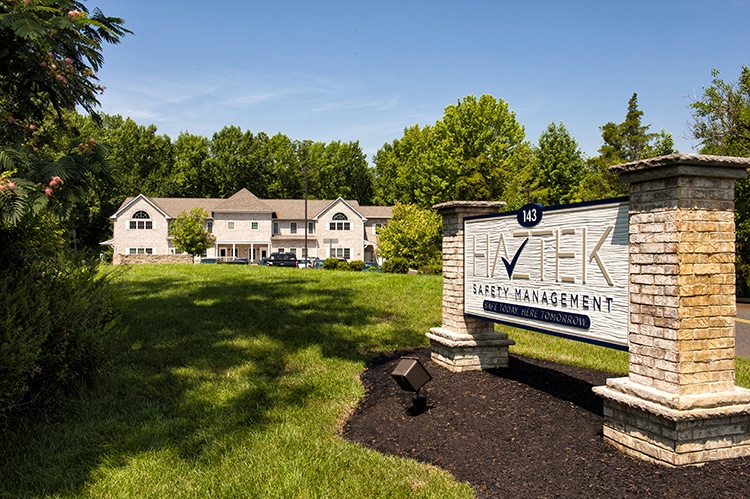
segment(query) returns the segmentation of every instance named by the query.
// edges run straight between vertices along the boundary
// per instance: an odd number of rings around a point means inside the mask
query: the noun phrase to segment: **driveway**
[[[736,355],[741,357],[750,358],[750,303],[741,303],[737,302],[736,328],[735,347],[736,351]]]

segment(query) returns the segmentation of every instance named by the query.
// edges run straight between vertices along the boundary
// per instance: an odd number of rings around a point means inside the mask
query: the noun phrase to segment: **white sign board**
[[[621,349],[627,349],[629,310],[628,235],[628,202],[622,198],[546,208],[531,203],[516,212],[470,217],[464,221],[465,246],[464,259],[465,280],[464,293],[464,313],[468,316]]]

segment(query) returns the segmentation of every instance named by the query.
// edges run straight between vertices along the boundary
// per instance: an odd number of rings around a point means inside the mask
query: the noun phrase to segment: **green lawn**
[[[409,460],[384,456],[338,438],[336,430],[364,393],[358,378],[368,360],[380,352],[426,344],[425,332],[440,322],[441,278],[432,276],[415,276],[224,265],[144,265],[130,267],[115,279],[122,293],[124,318],[120,334],[107,340],[110,357],[94,384],[79,400],[73,399],[62,415],[28,423],[11,435],[0,436],[0,497],[298,497],[302,498],[417,497],[474,497],[471,489],[442,470]],[[625,374],[628,365],[625,353],[513,329],[510,334],[518,343],[511,351]],[[747,364],[741,362],[737,371],[747,373]]]

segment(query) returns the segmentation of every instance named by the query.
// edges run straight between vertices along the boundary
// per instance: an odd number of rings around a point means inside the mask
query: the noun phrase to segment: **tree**
[[[433,127],[414,127],[406,129],[403,138],[378,152],[375,159],[377,178],[376,190],[380,202],[397,195],[400,201],[412,201],[425,208],[440,202],[455,200],[498,200],[515,190],[518,174],[531,159],[531,147],[525,140],[525,130],[516,120],[515,115],[504,101],[485,94],[478,99],[472,95],[466,96],[456,104],[446,107],[443,119],[437,121]],[[396,189],[389,187],[387,183],[395,181]]]
[[[419,201],[422,206],[453,200],[498,200],[502,198],[511,180],[530,160],[531,147],[525,140],[524,127],[516,121],[515,115],[504,100],[485,94],[478,99],[470,94],[454,105],[446,107],[443,119],[435,123],[430,142],[431,146],[426,155],[425,168],[430,177],[432,190],[424,192],[423,199]]]
[[[188,213],[182,211],[170,226],[170,233],[174,236],[173,243],[178,251],[190,254],[194,257],[199,256],[212,246],[216,239],[205,227],[206,221],[208,214],[203,208],[194,208]]]
[[[93,137],[74,142],[65,150],[65,156],[55,159],[38,152],[45,144],[44,122],[54,116],[56,126],[66,128],[64,112],[78,106],[95,116],[94,110],[99,103],[96,95],[103,90],[96,75],[103,63],[102,42],[119,43],[120,37],[130,32],[124,28],[122,19],[104,16],[97,8],[90,14],[82,2],[70,0],[35,0],[0,3],[0,174],[0,216],[5,223],[14,227],[25,217],[38,215],[54,197],[58,200],[56,213],[63,214],[71,210],[64,205],[75,198],[71,186],[84,180],[88,170],[107,167]],[[60,192],[69,192],[66,200]]]
[[[160,197],[170,197],[178,193],[174,169],[173,147],[170,139],[166,134],[159,135],[156,125],[145,126],[137,124],[134,120],[116,115],[103,115],[100,141],[107,146],[109,160],[118,166],[119,174],[115,193],[120,202],[127,197],[142,193],[149,196]]]
[[[529,188],[530,194],[534,201],[545,205],[549,205],[574,202],[576,190],[585,172],[585,163],[583,155],[577,143],[562,123],[558,125],[552,122],[539,137],[538,146],[534,151],[534,158]]]
[[[115,315],[114,308],[107,298],[109,287],[107,280],[84,256],[66,254],[62,222],[71,223],[70,214],[97,179],[110,176],[112,169],[97,139],[69,128],[68,118],[76,106],[92,114],[98,105],[97,94],[101,91],[96,74],[103,61],[101,53],[102,42],[117,43],[126,32],[119,18],[105,17],[98,9],[90,14],[82,2],[67,0],[0,1],[0,294],[5,318],[0,325],[0,344],[9,368],[0,383],[0,420],[8,413],[32,402],[51,404],[65,395],[65,389],[93,372],[92,363],[96,358],[96,342],[108,332]]]
[[[442,222],[439,215],[433,209],[425,209],[413,204],[402,204],[397,202],[393,209],[393,215],[387,224],[378,231],[379,255],[387,259],[394,258],[404,258],[411,268],[420,269],[427,266],[439,269],[442,256]]]
[[[229,197],[242,188],[246,188],[261,198],[268,198],[269,173],[265,149],[268,142],[268,136],[261,131],[256,137],[251,131],[243,132],[238,126],[228,126],[213,135],[210,147],[210,156],[205,163],[206,167],[211,170],[218,185],[219,197]]]
[[[599,150],[600,156],[589,159],[586,163],[586,173],[580,183],[575,196],[577,200],[585,201],[619,196],[627,194],[627,186],[623,185],[616,176],[609,172],[609,167],[618,164],[635,161],[655,156],[671,154],[675,152],[674,145],[671,135],[662,129],[659,134],[648,133],[649,125],[642,125],[642,119],[644,112],[638,109],[637,94],[633,93],[628,103],[628,110],[624,121],[618,125],[610,121],[601,127],[603,144]]]
[[[694,122],[692,128],[693,137],[701,142],[700,153],[705,154],[750,157],[750,68],[743,66],[738,82],[725,82],[719,78],[720,73],[715,68],[712,72],[712,85],[703,89],[702,99],[692,103]],[[737,266],[738,274],[737,283],[738,291],[745,297],[750,291],[750,180],[738,180],[735,185],[735,213]]]
[[[173,156],[174,160],[173,173],[173,180],[179,197],[218,197],[217,186],[206,163],[209,156],[210,140],[202,136],[185,133],[181,133],[173,144]]]
[[[643,151],[654,136],[648,133],[649,125],[642,125],[641,122],[644,112],[638,108],[637,93],[633,93],[628,103],[628,110],[624,122],[617,124],[609,122],[601,127],[604,144],[599,150],[600,155],[605,162],[611,165],[639,160]]]
[[[750,157],[750,67],[743,65],[738,82],[728,83],[719,78],[720,72],[714,68],[712,72],[712,85],[703,89],[702,99],[692,103],[694,122],[692,128],[692,136],[701,142],[700,151],[704,154]]]
[[[404,129],[404,134],[400,139],[396,139],[390,144],[386,143],[374,156],[373,161],[375,166],[374,177],[374,189],[375,203],[382,205],[393,205],[397,201],[405,204],[416,203],[421,191],[420,159],[429,147],[428,141],[431,130],[429,126],[422,128],[417,124]]]
[[[92,115],[99,104],[97,95],[103,91],[96,74],[103,64],[102,43],[119,43],[121,36],[131,32],[123,28],[123,19],[104,16],[98,8],[91,13],[82,2],[71,0],[36,0],[28,1],[1,2],[0,7],[0,106],[2,142],[6,144],[9,137],[28,137],[42,121],[51,108],[62,119],[62,112],[79,106]]]

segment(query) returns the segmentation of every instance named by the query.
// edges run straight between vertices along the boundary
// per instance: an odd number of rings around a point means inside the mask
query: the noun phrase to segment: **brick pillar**
[[[735,386],[735,356],[734,180],[746,177],[750,159],[677,154],[612,167],[622,181],[630,184],[629,260],[630,268],[629,377],[607,380],[607,386],[593,389],[604,398],[604,435],[606,440],[630,454],[670,465],[697,464],[716,459],[750,455],[750,391]]]
[[[443,227],[443,278],[442,323],[441,327],[431,329],[427,336],[430,340],[433,361],[455,372],[503,367],[508,366],[508,346],[514,344],[514,340],[509,340],[507,334],[494,331],[494,323],[464,316],[464,218],[471,216],[495,213],[506,204],[502,202],[456,201],[439,204],[434,207],[442,217]]]

